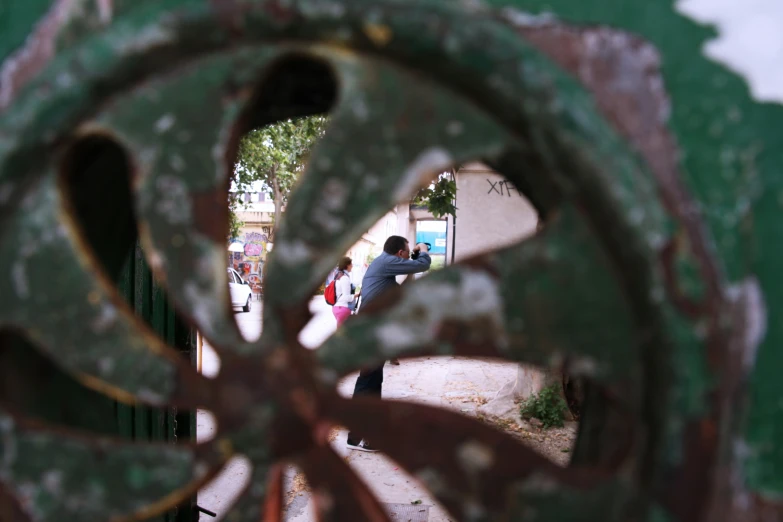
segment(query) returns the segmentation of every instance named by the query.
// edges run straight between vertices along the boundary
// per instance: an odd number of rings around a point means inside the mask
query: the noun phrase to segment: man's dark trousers
[[[361,396],[374,396],[380,399],[381,398],[383,378],[383,372],[384,364],[376,368],[361,370],[360,374],[356,382],[353,395],[354,397]],[[349,431],[348,438],[349,443],[358,444],[362,438],[355,438],[353,433]]]

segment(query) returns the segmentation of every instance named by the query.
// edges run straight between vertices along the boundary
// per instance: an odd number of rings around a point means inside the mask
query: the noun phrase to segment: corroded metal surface
[[[749,385],[760,343],[767,342],[767,306],[774,306],[768,275],[738,272],[724,241],[733,234],[699,212],[699,202],[709,202],[699,171],[681,157],[695,146],[680,124],[681,94],[667,88],[675,80],[660,67],[673,53],[644,23],[615,23],[598,7],[592,19],[573,6],[575,22],[530,15],[499,2],[498,9],[441,1],[279,0],[34,1],[11,12],[17,28],[0,38],[0,309],[0,327],[20,334],[81,383],[124,402],[211,410],[219,426],[214,439],[198,445],[154,446],[97,438],[36,422],[0,402],[0,518],[4,521],[139,519],[156,515],[190,495],[234,455],[245,455],[254,464],[249,484],[228,515],[230,521],[280,520],[283,463],[293,463],[306,472],[320,520],[388,520],[380,502],[328,445],[328,433],[339,424],[358,430],[422,482],[456,520],[783,520],[777,474],[746,464],[749,448],[777,456],[768,435],[748,425]],[[309,319],[308,300],[335,262],[365,229],[439,170],[478,158],[494,165],[536,204],[548,223],[533,239],[440,271],[377,300],[314,353],[301,348],[296,336]],[[502,432],[456,414],[420,405],[341,399],[334,389],[339,376],[389,358],[423,354],[498,357],[561,370],[590,383],[572,466],[560,469]],[[267,268],[263,335],[256,343],[241,338],[228,306],[225,273],[226,194],[238,138],[248,129],[277,119],[328,110],[332,121],[288,207]],[[116,154],[105,170],[109,186],[130,185],[133,214],[147,260],[180,312],[220,351],[221,373],[214,381],[202,377],[128,310],[117,294],[112,272],[119,248],[99,243],[73,194],[74,178],[91,157],[71,159],[87,139]],[[706,139],[698,154],[717,155],[724,144]],[[521,0],[513,3],[535,13],[540,6]],[[113,199],[97,207],[113,217]],[[676,26],[670,6],[660,20]]]

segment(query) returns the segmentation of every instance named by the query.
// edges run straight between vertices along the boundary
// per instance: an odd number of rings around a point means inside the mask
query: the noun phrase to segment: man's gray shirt
[[[430,268],[431,260],[428,253],[422,252],[416,260],[402,258],[384,252],[373,261],[367,270],[362,281],[361,295],[362,299],[362,307],[369,303],[384,291],[393,286],[397,286],[396,276],[417,273],[426,271]]]

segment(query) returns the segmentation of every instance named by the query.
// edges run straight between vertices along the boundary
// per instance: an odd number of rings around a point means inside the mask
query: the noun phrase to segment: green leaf
[[[567,405],[561,395],[558,385],[552,385],[548,387],[522,401],[520,408],[520,414],[523,419],[538,418],[542,423],[544,428],[557,427],[562,427],[567,409]]]
[[[413,199],[413,204],[427,207],[429,212],[437,219],[450,215],[455,216],[457,209],[455,205],[457,188],[456,183],[451,172],[441,173],[428,187],[426,187],[420,190]]]

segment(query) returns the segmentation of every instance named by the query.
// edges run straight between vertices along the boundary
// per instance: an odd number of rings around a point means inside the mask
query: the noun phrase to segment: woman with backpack
[[[334,282],[335,286],[336,300],[333,306],[333,313],[337,321],[338,328],[351,314],[355,304],[354,286],[351,283],[350,273],[353,267],[351,257],[343,257],[338,264],[338,270],[335,276]]]

